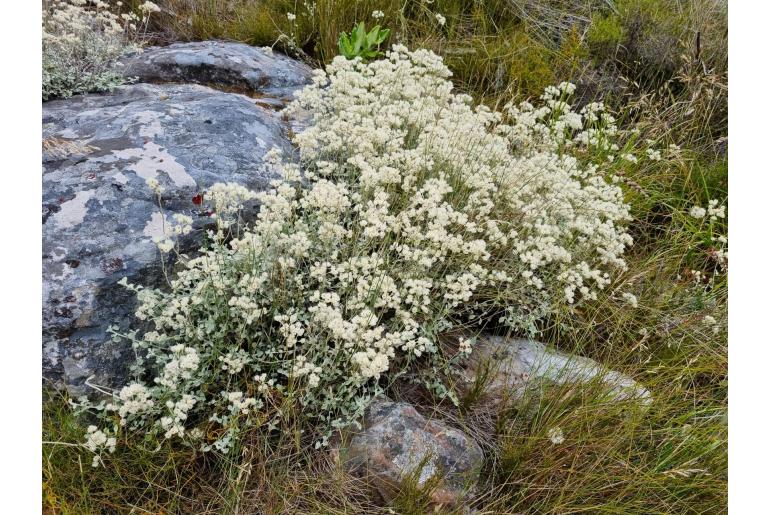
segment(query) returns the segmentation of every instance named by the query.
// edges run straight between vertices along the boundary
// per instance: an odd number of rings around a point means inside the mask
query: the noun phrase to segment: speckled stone
[[[438,420],[428,420],[421,415],[410,404],[379,398],[367,409],[362,431],[354,434],[340,452],[340,461],[352,472],[367,479],[386,501],[392,499],[398,492],[399,485],[405,476],[416,474],[419,485],[423,485],[433,477],[441,478],[438,486],[431,491],[431,500],[436,507],[457,507],[470,494],[477,483],[483,460],[483,454],[478,444],[463,432],[450,427]]]
[[[210,40],[197,42],[175,43],[168,46],[146,48],[142,52],[129,55],[119,60],[118,64],[127,76],[136,78],[141,82],[173,82],[194,83],[223,88],[236,88],[276,98],[290,99],[296,89],[309,83],[312,75],[312,68],[301,62],[269,49],[251,46],[243,43]]]
[[[608,369],[595,361],[588,358],[564,353],[533,340],[483,335],[477,339],[466,368],[463,386],[467,389],[474,385],[483,372],[487,375],[481,400],[487,405],[498,404],[504,399],[515,400],[522,397],[530,389],[547,383],[559,385],[576,384],[598,381],[606,385],[608,397],[618,400],[638,399],[642,404],[648,404],[651,399],[649,391],[625,374]]]
[[[193,251],[201,243],[204,225],[211,221],[191,200],[197,193],[216,182],[236,182],[257,190],[264,189],[273,177],[261,159],[274,145],[292,152],[280,113],[257,106],[248,96],[222,92],[199,85],[167,84],[135,84],[120,87],[111,94],[87,95],[43,103],[43,188],[42,209],[43,233],[43,376],[79,394],[88,392],[83,383],[92,375],[94,383],[118,387],[125,379],[127,364],[134,358],[130,345],[113,343],[106,329],[114,323],[125,330],[131,327],[135,298],[116,283],[126,275],[131,283],[157,286],[164,282],[160,258],[152,237],[162,235],[162,221],[156,201],[144,181],[154,177],[165,187],[164,206],[167,217],[179,212],[194,217],[194,232],[181,242],[184,251]]]

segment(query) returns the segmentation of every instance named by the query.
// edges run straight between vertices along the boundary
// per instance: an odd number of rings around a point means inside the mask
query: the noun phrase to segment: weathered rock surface
[[[366,478],[385,500],[390,500],[397,494],[399,483],[407,476],[417,477],[418,484],[422,486],[433,477],[441,481],[431,493],[431,500],[436,506],[455,507],[476,484],[482,464],[483,454],[478,444],[465,434],[438,421],[426,419],[407,403],[378,399],[368,408],[362,431],[352,436],[349,443],[340,454],[340,458],[347,468],[357,474]]]
[[[296,89],[310,82],[312,70],[309,66],[269,49],[255,47],[242,43],[219,41],[202,41],[186,43],[176,43],[163,47],[151,47],[123,58],[118,62],[127,76],[137,77],[140,82],[176,82],[195,83],[216,87],[234,88],[282,99],[290,99]]]
[[[531,388],[547,383],[562,385],[601,381],[607,388],[607,394],[612,398],[619,400],[637,399],[646,405],[650,400],[650,392],[625,374],[610,370],[591,359],[567,354],[548,347],[542,343],[532,340],[483,335],[476,341],[465,372],[465,387],[469,388],[484,377],[484,390],[481,400],[488,404],[496,404],[505,399],[514,400],[523,396]]]
[[[106,330],[112,323],[128,329],[135,303],[133,297],[116,283],[125,276],[137,284],[156,285],[163,281],[161,262],[153,237],[162,235],[163,227],[157,204],[144,180],[155,177],[165,188],[164,207],[167,217],[179,212],[195,218],[194,232],[182,242],[183,249],[192,249],[201,239],[202,227],[208,218],[192,200],[198,192],[216,182],[236,182],[258,190],[272,178],[262,163],[262,156],[275,145],[291,151],[279,113],[256,106],[252,98],[196,85],[159,85],[139,84],[120,87],[112,94],[79,96],[43,104],[43,375],[77,393],[84,392],[84,380],[93,375],[95,384],[119,385],[132,352],[129,346],[112,343]]]

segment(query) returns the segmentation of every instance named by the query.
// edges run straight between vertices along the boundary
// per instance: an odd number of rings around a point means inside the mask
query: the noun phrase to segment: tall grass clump
[[[115,59],[126,53],[138,48],[141,32],[146,28],[151,13],[159,11],[159,7],[151,2],[145,2],[138,7],[136,12],[120,13],[119,6],[100,1],[90,2],[86,0],[68,0],[64,1],[44,1],[42,15],[43,37],[43,73],[42,94],[43,100],[67,97],[75,94],[110,90],[126,82],[126,78],[115,66]]]
[[[491,320],[521,334],[533,334],[543,320],[595,298],[625,266],[623,252],[632,241],[625,228],[629,216],[622,192],[586,155],[613,156],[616,152],[614,119],[597,103],[574,113],[567,100],[575,87],[567,83],[545,90],[540,108],[527,103],[507,106],[504,113],[473,105],[469,96],[453,93],[448,70],[434,53],[397,46],[384,59],[370,63],[338,57],[301,93],[292,108],[312,114],[310,127],[295,137],[300,162],[284,161],[274,151],[267,160],[283,177],[266,192],[255,193],[235,184],[217,185],[205,193],[218,224],[201,256],[184,260],[166,290],[123,283],[138,295],[137,318],[148,324],[148,331],[115,336],[130,339],[138,354],[134,380],[98,405],[84,403],[80,409],[101,413],[100,421],[89,427],[85,442],[97,466],[115,451],[125,431],[143,430],[151,440],[180,439],[199,449],[227,455],[240,449],[244,428],[276,429],[299,412],[311,424],[317,446],[325,444],[332,431],[355,423],[371,399],[404,373],[413,374],[440,397],[453,396],[442,378],[473,348],[468,340],[455,349],[439,346],[439,335],[460,327],[480,327]],[[163,252],[174,252],[174,236],[191,231],[189,216],[178,215],[167,221],[168,235],[157,243]],[[254,198],[262,205],[255,224],[237,223],[242,204]],[[163,186],[153,179],[149,185],[161,196]]]
[[[667,2],[659,0],[620,0],[593,11],[586,38],[587,44],[595,60],[610,63],[626,77],[653,88],[674,77],[684,64],[683,55],[693,56],[702,61],[707,69],[713,69],[720,73],[726,71],[727,63],[726,33],[727,29],[727,4],[719,0],[709,0],[694,2]]]
[[[261,428],[247,428],[242,437],[244,446],[229,456],[215,456],[185,444],[182,440],[171,441],[160,447],[141,432],[126,431],[106,467],[92,468],[78,443],[88,424],[72,407],[73,402],[62,392],[47,388],[44,392],[43,417],[42,495],[44,513],[68,514],[95,513],[121,513],[132,510],[150,513],[185,513],[210,514],[254,512],[273,513],[378,513],[378,508],[367,496],[363,484],[330,461],[327,455],[297,448],[296,440],[302,430],[300,425],[285,424],[268,439]]]
[[[222,38],[246,42],[257,46],[276,45],[286,52],[325,67],[337,53],[338,36],[360,22],[377,23],[391,29],[389,43],[429,49],[442,56],[453,75],[456,88],[491,106],[500,106],[512,98],[535,98],[546,86],[568,80],[578,84],[581,103],[601,98],[619,108],[626,79],[639,84],[644,91],[654,90],[675,76],[683,65],[683,54],[699,60],[709,69],[723,74],[727,67],[726,31],[728,26],[726,4],[721,0],[669,2],[662,0],[621,0],[610,2],[570,2],[563,0],[483,0],[470,2],[462,0],[409,1],[397,0],[318,0],[314,1],[272,0],[258,3],[244,0],[162,0],[163,13],[153,18],[152,29],[159,41]]]
[[[658,395],[644,411],[628,402],[605,403],[597,388],[554,388],[510,407],[500,414],[489,454],[486,486],[482,489],[488,494],[479,506],[488,513],[557,513],[580,512],[635,513],[725,513],[727,428],[724,421],[725,411],[719,407],[720,397],[708,391],[711,401],[687,401],[686,392],[694,390],[681,371],[688,369],[680,365],[676,367],[661,367],[658,377],[648,379]]]

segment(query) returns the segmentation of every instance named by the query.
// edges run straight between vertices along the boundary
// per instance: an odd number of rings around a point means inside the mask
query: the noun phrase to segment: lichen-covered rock
[[[164,280],[159,253],[152,239],[163,234],[163,218],[145,179],[156,178],[166,190],[163,196],[166,217],[180,212],[195,218],[194,230],[182,243],[184,250],[193,250],[202,241],[203,226],[211,220],[192,199],[214,182],[237,182],[259,191],[273,178],[262,162],[263,155],[274,146],[291,151],[280,114],[256,106],[251,98],[195,85],[160,85],[136,84],[118,88],[113,94],[79,96],[43,104],[43,376],[65,385],[74,393],[85,393],[84,382],[91,375],[94,383],[119,386],[133,353],[129,346],[112,343],[106,329],[114,323],[127,330],[135,303],[133,297],[116,283],[126,275],[131,283],[158,285]]]
[[[152,47],[120,59],[118,64],[127,76],[136,77],[141,82],[191,82],[215,87],[236,88],[274,97],[288,99],[296,89],[310,82],[312,70],[309,66],[267,48],[260,48],[241,43],[220,41],[199,41],[201,42],[176,43],[163,47]]]
[[[483,381],[483,391],[480,399],[486,404],[496,404],[505,399],[514,400],[523,396],[531,388],[547,383],[561,385],[601,381],[607,388],[607,394],[612,398],[619,400],[637,399],[646,405],[650,400],[650,394],[648,390],[626,375],[616,371],[610,370],[591,359],[564,353],[533,340],[483,335],[477,339],[466,368],[463,387],[468,390]]]
[[[341,462],[355,474],[365,477],[387,502],[397,494],[400,483],[407,476],[415,477],[421,487],[434,477],[440,482],[431,492],[431,500],[436,506],[455,507],[476,485],[484,456],[478,444],[465,434],[438,421],[426,419],[407,403],[378,399],[367,410],[362,431],[353,435],[349,442],[340,453]]]

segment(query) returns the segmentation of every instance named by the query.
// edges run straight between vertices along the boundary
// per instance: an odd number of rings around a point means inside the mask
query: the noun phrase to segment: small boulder
[[[397,495],[400,483],[408,476],[416,477],[418,485],[423,487],[430,479],[436,478],[437,486],[430,491],[431,502],[436,506],[455,507],[472,490],[478,479],[483,459],[483,454],[478,444],[465,434],[439,421],[426,419],[407,403],[378,399],[367,410],[362,431],[353,435],[348,443],[340,453],[341,462],[353,473],[366,478],[385,500],[389,501]]]
[[[608,395],[612,398],[619,400],[637,399],[644,404],[650,403],[650,394],[648,390],[626,375],[616,371],[610,370],[591,359],[564,353],[533,340],[483,335],[477,339],[465,370],[464,381],[460,388],[467,392],[475,385],[483,381],[483,391],[480,400],[487,404],[499,404],[503,399],[515,400],[521,398],[530,388],[547,383],[561,385],[590,382],[596,380],[606,385]]]
[[[150,47],[122,58],[117,62],[126,76],[137,78],[139,82],[174,82],[195,83],[217,88],[229,88],[280,99],[291,99],[293,92],[311,81],[312,68],[301,62],[267,48],[254,47],[243,43],[210,40],[196,42],[176,43],[162,47]]]

